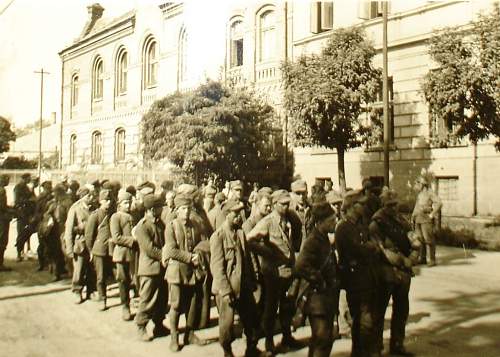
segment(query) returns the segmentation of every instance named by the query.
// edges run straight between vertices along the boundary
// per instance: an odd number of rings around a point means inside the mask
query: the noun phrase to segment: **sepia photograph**
[[[371,357],[394,356],[443,357],[500,357],[500,166],[500,0],[344,0],[322,1],[300,0],[0,0],[0,357],[106,357],[178,356],[257,357]]]

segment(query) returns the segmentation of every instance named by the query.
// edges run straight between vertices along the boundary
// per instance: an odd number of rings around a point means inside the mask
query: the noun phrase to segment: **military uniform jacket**
[[[417,224],[427,223],[431,223],[432,221],[428,214],[435,213],[440,209],[442,205],[441,201],[437,195],[430,189],[424,189],[418,194],[415,206],[413,211],[412,216]]]
[[[4,187],[0,186],[0,224],[10,221],[14,212],[12,208],[7,205],[7,196],[6,191]]]
[[[368,242],[367,237],[364,236],[364,231],[360,224],[344,218],[338,223],[335,234],[336,246],[339,256],[339,264],[342,276],[343,284],[347,291],[357,291],[371,289],[376,287],[379,272],[377,270],[379,255],[377,246],[372,242]]]
[[[33,194],[25,182],[20,182],[15,185],[14,190],[14,196],[15,208],[21,211],[20,214],[30,214],[34,212],[30,211],[35,208],[32,201],[34,197],[33,198]]]
[[[136,227],[135,236],[139,246],[139,252],[138,275],[141,276],[153,276],[161,274],[163,270],[161,264],[162,252],[162,248],[164,245],[164,233],[165,227],[160,219],[154,220],[145,216],[144,218],[140,220]]]
[[[87,248],[94,256],[112,256],[112,251],[110,245],[111,234],[109,224],[109,213],[101,209],[98,209],[91,213],[85,228],[85,240]]]
[[[298,252],[300,248],[300,242],[294,242],[292,237],[292,225],[287,219],[282,220],[277,212],[273,211],[268,215],[260,220],[252,230],[248,234],[248,240],[249,244],[254,244],[257,240],[262,247],[258,249],[257,253],[261,255],[261,267],[264,274],[278,275],[278,266],[285,265],[289,267],[293,267],[295,262],[295,252]]]
[[[246,284],[251,291],[255,287],[251,271],[251,264],[248,259],[246,243],[244,232],[240,229],[233,231],[226,222],[216,230],[210,239],[210,248],[211,256],[210,267],[213,277],[212,293],[224,296],[231,294],[238,299],[242,290],[242,284]]]
[[[191,261],[193,251],[196,246],[202,239],[198,224],[189,220],[185,226],[180,220],[176,218],[167,225],[165,229],[165,245],[162,252],[162,261],[166,268],[165,279],[169,284],[190,285],[194,285],[196,282],[195,268]]]
[[[89,252],[86,247],[85,240],[85,227],[90,215],[90,210],[88,205],[83,201],[79,200],[72,205],[69,210],[67,216],[65,227],[64,239],[66,248],[66,254],[71,256],[71,253],[81,255]]]
[[[222,223],[219,217],[223,216],[222,215],[222,209],[220,204],[216,204],[208,213],[207,216],[213,231],[215,231]]]
[[[113,262],[124,263],[131,262],[133,256],[133,252],[132,248],[134,244],[134,239],[132,235],[132,217],[129,213],[123,212],[116,212],[111,216],[110,221],[111,240],[114,245],[112,258]]]

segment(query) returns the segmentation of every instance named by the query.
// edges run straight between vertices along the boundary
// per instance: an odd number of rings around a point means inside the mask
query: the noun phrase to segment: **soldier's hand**
[[[200,264],[199,255],[197,254],[193,254],[191,257],[191,263],[196,267]]]

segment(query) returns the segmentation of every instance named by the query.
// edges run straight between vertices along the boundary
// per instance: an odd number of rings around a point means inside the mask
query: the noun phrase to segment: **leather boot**
[[[130,321],[131,320],[131,316],[130,309],[129,305],[123,305],[122,310],[122,320],[126,321]]]
[[[138,339],[141,341],[146,342],[150,342],[152,339],[148,334],[145,326],[141,325],[138,325],[137,329],[138,333]]]
[[[179,313],[173,309],[171,309],[169,313],[170,325],[170,335],[171,339],[169,347],[172,352],[178,352],[180,349],[178,339],[178,329],[179,317]]]

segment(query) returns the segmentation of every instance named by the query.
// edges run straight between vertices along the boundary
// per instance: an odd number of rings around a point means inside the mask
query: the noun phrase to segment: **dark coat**
[[[98,209],[93,212],[90,215],[85,228],[85,240],[88,251],[97,256],[112,256],[112,251],[110,245],[111,234],[109,224],[109,216],[108,212],[101,209]]]
[[[186,226],[176,218],[167,225],[165,229],[165,245],[162,252],[162,261],[166,268],[165,279],[169,284],[194,285],[196,281],[195,268],[191,261],[193,255],[193,251],[197,244],[202,241],[202,236],[199,228],[196,222],[189,221]],[[186,238],[186,229],[192,237],[190,243]]]
[[[132,235],[132,217],[129,213],[121,212],[116,212],[111,216],[110,221],[111,240],[114,244],[114,248],[112,258],[113,262],[123,263],[132,261],[133,253],[134,239]]]
[[[165,227],[159,218],[154,221],[146,217],[139,221],[136,227],[135,235],[139,246],[139,252],[138,275],[141,276],[153,276],[161,274],[163,271],[161,264],[162,252],[162,248],[164,245],[164,233]]]

